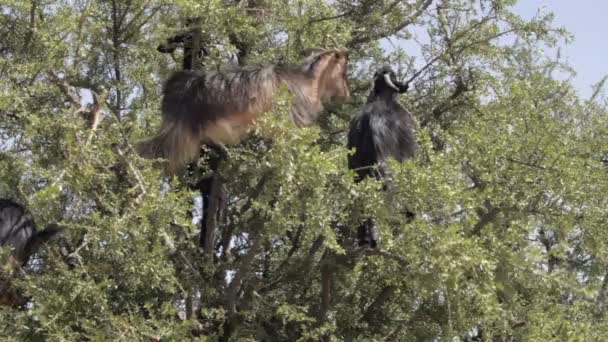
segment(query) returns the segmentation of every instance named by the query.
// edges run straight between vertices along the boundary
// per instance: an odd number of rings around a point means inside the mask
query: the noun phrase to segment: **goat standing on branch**
[[[347,53],[340,50],[311,50],[312,54],[306,58],[300,66],[286,67],[274,65],[262,66],[234,67],[217,72],[180,71],[175,73],[165,84],[162,105],[163,118],[160,131],[156,136],[138,144],[137,149],[140,155],[149,158],[169,158],[168,172],[172,173],[197,156],[201,143],[221,145],[238,143],[253,124],[259,115],[272,109],[273,99],[282,85],[286,85],[293,98],[290,114],[295,126],[302,127],[313,125],[324,104],[346,100],[350,97],[347,79]]]
[[[374,86],[366,104],[357,116],[352,120],[348,137],[348,149],[356,149],[348,160],[348,166],[357,173],[356,182],[360,182],[367,177],[372,176],[379,180],[388,178],[389,171],[387,163],[389,159],[393,158],[400,162],[413,157],[417,148],[413,129],[414,123],[412,116],[398,101],[398,95],[407,92],[408,85],[398,81],[394,72],[390,67],[384,66],[377,71],[374,77]],[[376,246],[378,236],[374,221],[368,218],[358,229],[359,245],[369,244],[371,248]],[[407,214],[413,216],[412,212]]]

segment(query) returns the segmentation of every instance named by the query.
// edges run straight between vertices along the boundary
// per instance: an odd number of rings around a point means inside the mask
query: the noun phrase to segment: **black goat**
[[[35,223],[31,214],[25,207],[11,200],[5,199],[0,199],[0,246],[9,247],[13,248],[12,257],[21,266],[27,263],[31,255],[37,251],[41,244],[46,242],[58,234],[62,229],[58,226],[54,224],[49,225],[43,230],[38,232]]]
[[[348,149],[356,149],[348,160],[348,166],[357,173],[356,181],[360,183],[365,177],[373,176],[377,179],[387,179],[389,175],[387,161],[392,158],[400,162],[413,157],[417,149],[414,131],[414,122],[412,116],[398,101],[398,95],[407,92],[408,85],[398,81],[394,72],[390,67],[384,66],[375,73],[373,89],[364,107],[351,123],[348,138]],[[378,236],[376,227],[372,219],[368,219],[358,228],[359,245],[369,244],[372,248],[376,246]],[[414,215],[408,212],[410,219]]]

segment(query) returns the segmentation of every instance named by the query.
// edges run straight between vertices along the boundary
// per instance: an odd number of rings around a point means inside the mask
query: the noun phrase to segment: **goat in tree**
[[[38,251],[41,245],[56,236],[62,229],[58,226],[54,224],[48,225],[43,231],[37,231],[35,223],[31,214],[25,207],[20,204],[8,199],[0,199],[0,247],[7,247],[12,248],[11,263],[19,268],[27,263],[31,255]],[[16,292],[5,279],[0,282],[0,304],[7,305],[23,304],[25,299]]]
[[[176,72],[165,84],[162,105],[163,118],[160,132],[155,136],[138,144],[137,149],[140,155],[149,158],[169,158],[168,172],[173,173],[197,156],[202,143],[221,145],[238,143],[252,126],[259,115],[272,109],[272,101],[281,86],[285,85],[294,97],[290,113],[292,121],[299,127],[309,126],[314,123],[325,104],[347,100],[350,96],[347,79],[347,53],[341,50],[310,50],[310,54],[300,65],[290,67],[275,65],[238,67],[233,66],[218,72],[182,71]]]
[[[387,161],[392,158],[400,162],[413,157],[417,149],[413,127],[414,123],[412,116],[398,101],[398,95],[407,92],[408,85],[397,80],[395,73],[390,67],[384,66],[377,71],[374,76],[374,85],[366,104],[352,121],[349,130],[347,148],[356,150],[348,159],[348,167],[356,172],[356,183],[368,177],[372,176],[379,180],[388,180],[389,174]],[[376,246],[378,238],[377,230],[374,221],[370,218],[360,225],[358,229],[359,245],[368,245],[373,248]],[[408,216],[414,216],[408,212]]]
[[[31,214],[25,207],[20,204],[8,199],[0,199],[0,246],[9,246],[13,248],[13,252],[12,256],[19,265],[24,265],[28,261],[30,256],[37,251],[41,244],[47,242],[62,230],[55,223],[48,226],[43,230],[37,231],[35,223]]]

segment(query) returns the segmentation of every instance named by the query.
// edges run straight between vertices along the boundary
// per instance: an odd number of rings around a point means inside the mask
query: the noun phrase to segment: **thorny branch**
[[[433,0],[428,0],[420,6],[415,12],[414,14],[407,19],[396,25],[390,29],[383,32],[369,34],[356,36],[350,41],[345,45],[349,48],[354,48],[362,44],[368,43],[368,42],[388,37],[400,31],[406,27],[414,23],[424,12],[428,7],[432,4]]]

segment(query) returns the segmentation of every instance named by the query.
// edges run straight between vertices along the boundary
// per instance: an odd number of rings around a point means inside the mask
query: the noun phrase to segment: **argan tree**
[[[528,21],[513,13],[513,0],[319,1],[254,1],[31,0],[0,2],[0,196],[27,205],[41,227],[52,222],[66,227],[61,238],[43,247],[22,271],[4,266],[1,275],[26,299],[27,306],[0,308],[0,335],[3,340],[230,341],[555,341],[602,340],[607,334],[608,276],[608,234],[606,230],[608,179],[602,160],[608,150],[606,97],[600,81],[591,99],[582,98],[567,79],[573,72],[559,55],[559,47],[572,39],[565,29],[554,27],[551,14],[539,13]],[[154,161],[142,159],[134,151],[134,143],[158,131],[162,83],[182,65],[180,50],[164,55],[155,49],[193,17],[200,17],[200,32],[205,46],[204,69],[224,68],[230,55],[237,55],[241,64],[298,62],[301,50],[312,47],[348,49],[351,103],[326,109],[315,128],[298,129],[288,120],[289,94],[276,97],[273,111],[262,116],[246,141],[228,148],[220,167],[212,167],[203,148],[197,173],[164,177]],[[416,117],[419,151],[414,159],[391,165],[392,188],[385,192],[373,177],[357,184],[347,166],[346,136],[349,122],[368,96],[374,71],[382,64],[390,64],[411,89],[399,99]],[[220,179],[222,188],[209,196],[222,206],[213,209],[211,250],[199,247],[198,215],[187,216],[199,198],[187,185],[210,176]],[[374,217],[380,235],[378,248],[372,250],[356,246],[356,226],[366,217]],[[417,214],[411,223],[403,215],[407,208]],[[10,251],[3,249],[0,255],[5,266]]]

